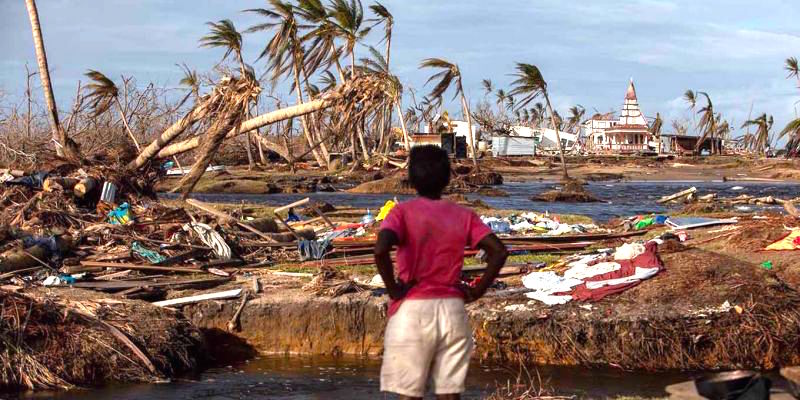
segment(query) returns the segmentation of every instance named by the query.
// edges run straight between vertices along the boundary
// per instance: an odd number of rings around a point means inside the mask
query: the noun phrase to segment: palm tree
[[[351,62],[351,74],[355,75],[356,65],[355,48],[358,41],[362,39],[369,33],[370,28],[361,28],[364,21],[363,7],[360,0],[332,0],[331,5],[328,12],[333,21],[333,26],[337,29],[339,34],[345,41],[345,51],[350,54]]]
[[[300,76],[304,71],[304,57],[302,45],[298,37],[298,31],[306,26],[300,24],[295,17],[295,8],[289,3],[278,0],[267,0],[273,9],[249,9],[244,11],[255,13],[266,18],[268,22],[255,25],[249,28],[244,32],[274,31],[274,35],[260,54],[259,58],[269,57],[269,69],[272,73],[273,83],[290,70],[294,79],[294,87],[297,97],[298,105],[302,105],[305,101],[302,93]],[[314,146],[314,141],[306,115],[302,115],[301,120],[304,134],[310,147]],[[326,166],[327,162],[314,147],[312,155],[320,166]]]
[[[240,66],[240,69],[243,76],[246,74],[246,67],[242,55],[242,36],[236,29],[232,21],[228,19],[217,22],[208,22],[207,25],[210,26],[210,33],[200,39],[200,47],[221,47],[227,49],[220,61],[224,61],[229,55],[234,54]]]
[[[768,146],[770,145],[770,141],[769,132],[772,126],[773,120],[771,116],[768,116],[765,112],[762,115],[755,119],[746,121],[742,126],[742,128],[751,126],[755,126],[757,129],[753,137],[751,145],[751,149],[764,155]]]
[[[696,112],[701,115],[700,121],[697,124],[697,128],[701,133],[700,137],[695,147],[695,153],[699,154],[702,145],[706,139],[712,139],[711,154],[716,154],[718,151],[715,138],[717,131],[717,116],[715,113],[714,107],[709,95],[705,92],[698,91],[694,93],[696,99],[698,95],[704,96],[706,100],[706,106]]]
[[[800,84],[800,66],[798,65],[798,61],[796,57],[791,57],[786,59],[785,63],[786,63],[785,69],[789,72],[788,78],[794,77],[798,80],[798,84]]]
[[[133,142],[138,152],[142,151],[140,145],[129,126],[127,115],[119,100],[119,91],[113,81],[100,72],[95,70],[89,70],[85,75],[92,81],[85,87],[89,94],[85,97],[90,101],[90,105],[94,111],[94,116],[98,116],[108,110],[112,104],[116,105],[126,131]]]
[[[190,94],[194,96],[195,102],[199,101],[199,94],[200,80],[198,75],[196,71],[191,69],[188,65],[184,64],[178,66],[181,67],[184,74],[179,83],[181,85],[186,87],[190,90]]]
[[[507,99],[507,95],[505,91],[502,89],[498,89],[496,93],[496,103],[498,107],[498,116],[501,117],[504,115],[504,106]]]
[[[780,132],[779,137],[789,136],[789,140],[787,142],[787,149],[792,155],[796,155],[800,149],[800,118],[796,118],[789,122],[784,129]],[[797,79],[800,87],[800,69],[797,58],[791,57],[786,60],[786,70],[790,72],[786,79],[794,77]]]
[[[375,16],[373,28],[379,24],[383,24],[384,28],[384,35],[382,39],[386,43],[385,48],[385,61],[387,73],[389,70],[391,55],[392,32],[394,25],[394,18],[390,11],[385,6],[378,2],[369,7]],[[391,129],[391,122],[393,118],[393,107],[388,107],[381,116],[381,125],[382,139],[390,135]],[[401,128],[405,129],[402,113],[399,116],[401,124]],[[408,146],[407,133],[403,133],[406,140],[406,146]]]
[[[80,155],[77,146],[68,138],[66,133],[60,125],[57,107],[54,97],[49,71],[48,64],[37,8],[34,0],[26,0],[26,5],[30,22],[41,82],[49,113],[48,113],[51,125],[52,135],[52,139],[55,145],[57,156],[64,157],[72,161],[79,161]]]
[[[523,96],[518,107],[524,107],[540,95],[544,97],[546,105],[556,137],[564,176],[565,179],[569,179],[569,176],[565,161],[564,153],[556,120],[556,114],[553,112],[547,88],[547,84],[542,75],[540,70],[534,65],[522,63],[517,63],[517,71],[514,75],[517,79],[512,82],[513,88],[510,94]]]
[[[298,0],[298,4],[295,10],[297,15],[311,25],[311,29],[301,37],[301,42],[306,43],[310,43],[306,51],[305,70],[310,71],[317,71],[324,63],[328,66],[335,65],[341,81],[345,80],[344,71],[339,61],[343,50],[335,44],[340,33],[330,18],[328,9],[323,5],[321,0]]]
[[[790,155],[797,155],[800,150],[800,118],[796,118],[788,123],[786,127],[779,133],[779,138],[783,138],[784,136],[788,136],[786,148]]]
[[[227,49],[220,62],[224,61],[229,55],[233,53],[239,63],[241,75],[244,76],[247,74],[247,67],[242,56],[242,37],[231,20],[228,19],[217,22],[208,22],[207,25],[211,27],[210,33],[200,39],[200,47],[221,47]],[[245,140],[248,159],[248,169],[252,169],[254,163],[252,154],[250,133]],[[248,118],[250,113],[249,108],[252,104],[248,103]]]
[[[691,90],[686,90],[682,98],[689,104],[689,108],[691,112],[692,116],[692,121],[693,125],[696,125],[695,116],[694,110],[695,110],[697,103],[697,93]]]
[[[393,16],[385,6],[378,2],[373,5],[369,6],[370,10],[376,15],[376,23],[373,27],[379,24],[384,24],[384,35],[383,39],[386,43],[385,50],[385,56],[386,66],[390,65],[391,46],[392,36],[392,31],[394,24],[394,20]]]
[[[485,93],[485,97],[492,93],[493,91],[493,84],[491,80],[489,79],[483,79],[482,81],[482,85],[484,89]]]
[[[472,129],[472,119],[468,101],[463,90],[461,73],[458,65],[439,58],[429,58],[422,61],[419,68],[432,68],[441,70],[432,76],[427,80],[426,84],[436,80],[438,81],[430,93],[430,97],[441,99],[442,95],[450,88],[451,84],[455,83],[455,89],[454,98],[460,95],[463,112],[466,117],[470,146],[472,153],[473,163],[476,169],[479,169],[477,161],[477,149],[475,146],[474,137]]]
[[[576,128],[578,128],[584,117],[586,111],[584,107],[580,105],[576,105],[569,109],[570,115],[568,119],[568,130],[572,131],[574,132]]]
[[[531,109],[533,115],[535,116],[536,126],[540,126],[542,123],[545,117],[546,112],[543,103],[537,101]]]

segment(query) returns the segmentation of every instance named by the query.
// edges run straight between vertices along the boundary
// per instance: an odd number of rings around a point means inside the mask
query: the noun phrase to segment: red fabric
[[[657,256],[657,244],[654,242],[648,242],[645,246],[645,252],[631,260],[621,260],[617,261],[621,266],[620,270],[613,271],[585,279],[585,281],[602,281],[622,278],[633,275],[637,267],[642,268],[658,268],[663,271],[663,265]],[[614,294],[620,293],[641,283],[641,279],[639,281],[614,285],[609,285],[594,289],[588,289],[585,283],[575,287],[570,294],[575,300],[588,301],[598,301],[607,296]]]
[[[421,197],[399,204],[394,207],[382,223],[381,228],[393,231],[399,239],[396,266],[396,276],[405,283],[414,280],[418,283],[411,289],[405,298],[410,299],[424,299],[462,297],[462,293],[458,288],[463,261],[465,247],[473,248],[486,236],[491,233],[491,229],[483,223],[473,211],[445,200],[433,200]],[[400,306],[401,300],[390,303],[388,315],[393,315]]]

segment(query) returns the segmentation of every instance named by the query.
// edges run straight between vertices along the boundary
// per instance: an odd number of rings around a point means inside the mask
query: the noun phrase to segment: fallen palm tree
[[[340,117],[336,122],[337,128],[331,132],[341,131],[348,126],[353,126],[385,102],[391,83],[370,74],[360,74],[309,102],[273,111],[244,121],[239,125],[227,131],[223,139],[229,139],[271,124],[335,107],[336,114]],[[169,144],[194,124],[208,116],[208,104],[214,100],[205,95],[196,106],[182,118],[167,129],[154,141],[144,148],[137,158],[127,166],[132,169],[140,168],[154,158],[165,158],[192,150],[200,146],[204,137],[198,136],[175,143]],[[289,153],[286,151],[276,151],[282,155]],[[328,138],[326,137],[316,143],[318,145]]]

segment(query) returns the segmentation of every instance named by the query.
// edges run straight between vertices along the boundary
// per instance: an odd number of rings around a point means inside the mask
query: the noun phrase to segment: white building
[[[512,136],[527,137],[531,137],[535,138],[539,148],[546,151],[554,150],[558,150],[557,146],[556,131],[549,128],[533,127],[517,125],[518,126],[511,126]],[[578,135],[563,131],[559,131],[558,134],[561,140],[564,151],[571,151],[578,139]]]
[[[657,141],[650,132],[647,122],[640,109],[633,80],[631,79],[626,93],[625,100],[618,119],[609,118],[607,115],[594,117],[586,121],[583,125],[586,136],[586,149],[591,152],[616,154],[633,153],[658,149]]]

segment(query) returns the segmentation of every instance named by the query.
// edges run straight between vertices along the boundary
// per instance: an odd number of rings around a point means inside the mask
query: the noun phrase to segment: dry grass
[[[60,291],[58,297],[52,297],[45,291],[36,291],[23,295],[0,290],[0,341],[5,349],[0,353],[0,386],[7,388],[47,389],[94,385],[116,381],[151,381],[168,377],[195,367],[197,350],[201,343],[199,332],[184,319],[167,310],[134,301],[123,301],[99,297],[95,294],[81,291]]]

